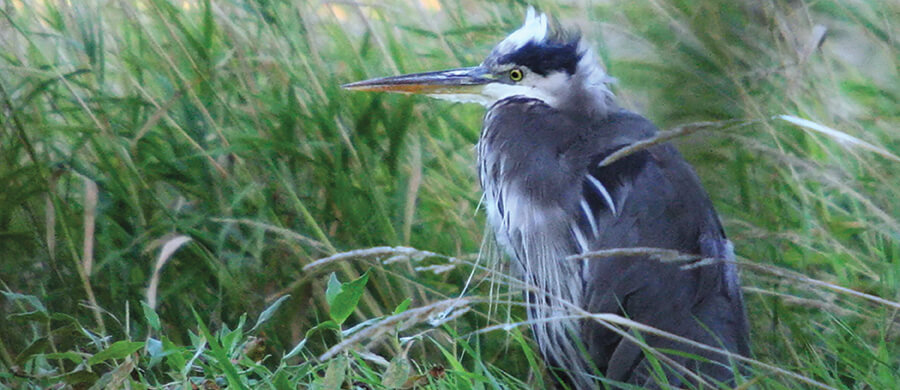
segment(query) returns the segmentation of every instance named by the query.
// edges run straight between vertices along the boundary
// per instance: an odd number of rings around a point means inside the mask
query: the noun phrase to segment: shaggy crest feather
[[[523,26],[511,34],[497,45],[497,50],[504,52],[511,52],[523,46],[529,42],[534,41],[538,42],[543,40],[547,37],[548,29],[548,23],[547,16],[543,13],[537,16],[534,7],[529,6]]]

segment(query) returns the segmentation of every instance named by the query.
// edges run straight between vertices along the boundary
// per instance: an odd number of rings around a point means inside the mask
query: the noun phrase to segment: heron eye
[[[524,76],[523,71],[518,68],[514,68],[509,71],[509,78],[513,81],[517,82],[522,80]]]

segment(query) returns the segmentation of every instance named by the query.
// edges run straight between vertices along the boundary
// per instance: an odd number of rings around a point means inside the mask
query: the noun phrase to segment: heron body
[[[683,352],[654,355],[675,367],[666,368],[662,384],[652,373],[650,352],[604,323],[584,319],[586,313],[614,314],[689,340],[742,355],[749,355],[747,327],[737,272],[732,262],[709,262],[693,268],[641,255],[570,261],[570,256],[612,248],[652,248],[669,249],[704,258],[732,260],[732,250],[714,209],[695,172],[671,144],[662,144],[639,150],[604,166],[599,163],[614,152],[655,135],[658,129],[648,120],[617,106],[607,84],[609,80],[586,43],[579,38],[568,38],[548,30],[546,18],[530,9],[524,26],[502,41],[479,67],[369,80],[344,86],[351,89],[423,93],[449,100],[480,103],[488,107],[477,148],[478,168],[489,222],[501,247],[508,253],[526,287],[526,301],[535,339],[550,366],[560,370],[562,382],[577,388],[595,388],[599,383],[626,383],[656,387],[701,381],[733,383],[734,372],[726,355],[689,345],[659,334],[642,333],[642,341],[651,348]]]
[[[731,248],[709,200],[690,166],[671,145],[660,145],[633,154],[602,168],[597,164],[615,150],[654,135],[655,127],[643,117],[620,109],[594,120],[574,119],[531,99],[509,99],[491,107],[478,148],[479,166],[489,220],[501,245],[511,254],[527,284],[535,287],[527,296],[531,319],[562,317],[571,313],[570,304],[592,313],[616,313],[667,332],[744,355],[748,354],[744,313],[736,270],[731,263],[717,263],[685,270],[681,265],[640,257],[611,258],[563,262],[567,256],[603,249],[639,247],[672,249],[708,258],[731,259]],[[642,350],[602,325],[587,321],[536,322],[533,330],[544,355],[556,365],[568,368],[570,372],[590,372],[591,368],[569,335],[578,333],[592,364],[611,380],[643,384],[649,379]],[[723,363],[722,356],[692,349],[662,337],[645,336],[648,344],[657,348],[679,349]],[[723,382],[731,379],[732,368],[714,362],[697,366],[697,370]],[[528,137],[501,137],[500,133],[527,132]],[[572,380],[583,389],[590,380]],[[557,141],[553,143],[539,141],[543,136]]]

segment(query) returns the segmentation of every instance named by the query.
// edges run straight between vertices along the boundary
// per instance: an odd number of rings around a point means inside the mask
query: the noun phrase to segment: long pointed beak
[[[485,67],[469,67],[440,71],[411,74],[373,79],[346,84],[341,87],[348,90],[365,91],[394,92],[404,93],[434,95],[449,94],[470,94],[475,95],[479,94],[485,84],[495,81]]]

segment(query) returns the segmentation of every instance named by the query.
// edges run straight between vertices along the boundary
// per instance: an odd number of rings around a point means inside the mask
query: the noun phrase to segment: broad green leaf
[[[332,273],[327,284],[326,295],[326,300],[329,306],[333,305],[334,300],[341,291],[341,284],[337,278],[335,273]]]
[[[411,303],[411,298],[407,298],[397,306],[393,312],[392,315],[396,315],[402,313],[407,310]]]
[[[34,341],[21,352],[19,354],[16,359],[16,364],[21,366],[25,363],[34,355],[42,353],[50,346],[50,342],[47,337],[41,337]]]
[[[73,351],[65,351],[67,352],[50,353],[42,355],[47,359],[65,359],[77,364],[83,362],[83,355]]]
[[[341,324],[350,316],[355,309],[358,302],[363,292],[368,279],[368,271],[359,278],[350,282],[341,284],[340,291],[334,297],[330,305],[330,313],[331,317],[336,323]]]
[[[21,313],[10,314],[7,318],[20,321],[45,323],[51,319],[47,312],[38,310]]]
[[[110,359],[121,359],[131,354],[144,347],[145,343],[143,342],[135,342],[122,340],[114,343],[104,350],[99,352],[88,359],[88,365],[94,365]]]
[[[314,332],[326,329],[340,330],[339,325],[333,321],[329,320],[321,323],[308,330],[306,333],[306,338],[309,338]]]
[[[400,356],[396,356],[391,361],[382,378],[382,385],[388,388],[395,389],[403,387],[407,380],[408,380],[411,367],[409,360],[407,358]]]
[[[223,335],[220,336],[221,343],[224,350],[228,352],[234,351],[243,338],[243,332],[240,327],[236,328],[236,329],[229,331]]]
[[[345,380],[348,363],[348,359],[343,356],[338,356],[329,362],[323,382],[323,388],[327,390],[337,390],[341,388]]]
[[[49,318],[53,321],[58,321],[67,323],[72,324],[76,324],[80,326],[78,320],[74,317],[68,314],[62,313],[52,313]]]
[[[298,386],[292,386],[288,375],[283,367],[279,367],[277,371],[273,374],[271,380],[272,384],[275,389],[284,389],[295,388]]]
[[[96,389],[119,389],[126,388],[123,384],[129,378],[135,367],[135,363],[132,361],[126,361],[121,364],[119,364],[112,370],[103,374],[91,387],[91,390]]]
[[[141,303],[143,310],[145,319],[150,327],[155,330],[160,330],[160,320],[158,315],[153,308],[150,307],[147,303],[142,301]]]
[[[97,381],[99,377],[96,373],[88,371],[81,370],[77,371],[71,372],[57,378],[61,383],[65,383],[74,387],[74,385],[87,384],[93,384]],[[86,388],[89,386],[78,386],[78,388]]]
[[[149,338],[146,343],[147,348],[146,349],[147,354],[151,357],[148,367],[152,368],[162,360],[162,358],[174,351],[165,351],[164,346],[162,341],[153,338]]]
[[[1,293],[10,301],[22,300],[26,302],[34,308],[35,310],[46,313],[47,311],[46,307],[44,306],[36,296],[30,295],[21,294],[8,291],[2,291]]]
[[[164,351],[171,352],[166,355],[166,365],[172,370],[179,372],[183,370],[186,366],[187,360],[180,350],[184,349],[179,347],[166,337],[162,335],[161,339]]]

